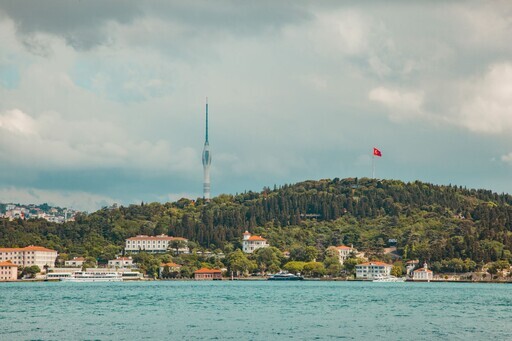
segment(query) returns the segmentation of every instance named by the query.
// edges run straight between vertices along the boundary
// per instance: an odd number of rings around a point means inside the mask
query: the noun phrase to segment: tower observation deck
[[[210,175],[211,157],[211,153],[209,148],[208,131],[208,99],[206,99],[206,126],[205,141],[202,156],[202,161],[204,173],[203,186],[203,198],[208,201],[210,200]]]

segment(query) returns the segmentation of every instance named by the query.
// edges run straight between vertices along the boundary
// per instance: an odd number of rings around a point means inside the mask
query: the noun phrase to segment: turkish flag
[[[382,157],[382,154],[380,150],[374,147],[373,150],[373,155],[375,156]]]

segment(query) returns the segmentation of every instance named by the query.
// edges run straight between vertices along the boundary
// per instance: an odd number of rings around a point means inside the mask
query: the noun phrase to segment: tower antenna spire
[[[206,129],[205,142],[208,143],[208,97],[206,97]]]

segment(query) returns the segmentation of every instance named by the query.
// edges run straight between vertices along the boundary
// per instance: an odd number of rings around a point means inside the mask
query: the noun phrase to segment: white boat
[[[385,276],[381,274],[379,274],[375,276],[374,275],[373,282],[403,282],[406,280],[403,278],[396,277],[391,275]]]
[[[123,281],[122,274],[117,272],[93,272],[79,271],[74,273],[69,277],[61,278],[60,281],[71,282],[118,282]]]
[[[279,272],[269,277],[268,280],[302,280],[305,279],[301,276],[297,276],[297,275],[285,272]]]

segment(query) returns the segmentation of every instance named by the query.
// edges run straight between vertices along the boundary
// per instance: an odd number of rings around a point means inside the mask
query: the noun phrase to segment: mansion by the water
[[[157,236],[137,235],[137,236],[126,239],[125,252],[134,253],[142,252],[155,253],[164,253],[169,251],[173,249],[173,242],[178,241],[182,242],[178,249],[178,253],[189,253],[189,249],[187,245],[188,241],[187,239],[180,237],[173,237],[161,234]]]

